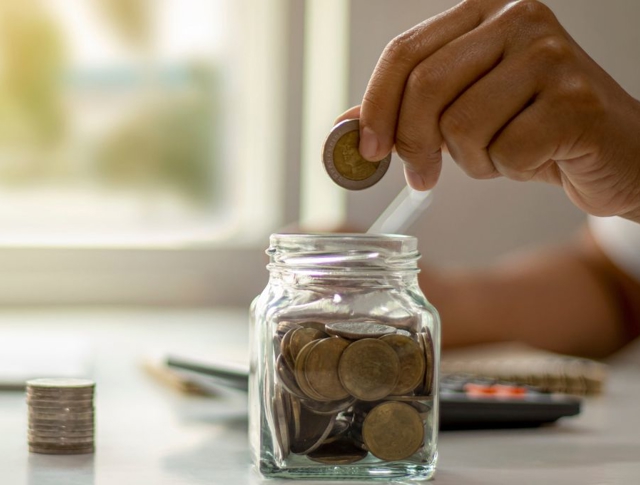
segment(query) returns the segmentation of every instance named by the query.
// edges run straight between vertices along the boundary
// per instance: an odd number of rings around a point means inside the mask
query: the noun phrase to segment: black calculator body
[[[534,427],[554,422],[560,418],[579,414],[581,407],[581,401],[579,397],[562,394],[542,392],[533,387],[525,386],[462,375],[451,375],[440,378],[440,430],[515,428]]]

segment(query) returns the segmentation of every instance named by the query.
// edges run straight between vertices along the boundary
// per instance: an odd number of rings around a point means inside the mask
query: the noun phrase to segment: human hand
[[[392,40],[381,55],[366,91],[362,104],[347,111],[339,119],[359,117],[361,130],[360,151],[365,158],[374,161],[385,157],[394,147],[404,162],[407,181],[416,190],[426,190],[435,186],[441,170],[442,150],[447,150],[459,166],[474,179],[488,179],[501,176],[520,181],[538,180],[560,185],[574,204],[588,213],[601,216],[620,215],[640,223],[640,104],[627,93],[577,45],[546,6],[535,0],[466,0],[455,7],[416,26]]]

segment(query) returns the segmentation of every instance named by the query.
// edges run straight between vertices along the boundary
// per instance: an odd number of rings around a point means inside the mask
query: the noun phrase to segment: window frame
[[[337,113],[346,108],[348,69],[348,16],[350,3],[339,0],[275,0],[271,2],[252,2],[250,25],[258,25],[268,41],[252,46],[258,58],[267,59],[269,50],[277,49],[277,66],[257,65],[257,71],[266,69],[270,74],[260,80],[264,89],[253,97],[248,115],[271,124],[272,131],[261,130],[256,124],[249,129],[263,138],[254,141],[244,154],[253,164],[244,168],[253,172],[256,183],[245,187],[239,197],[250,197],[272,206],[270,212],[255,211],[247,203],[239,221],[240,228],[233,237],[225,240],[208,239],[146,242],[139,244],[69,244],[0,245],[0,305],[113,305],[246,306],[264,287],[268,277],[265,267],[267,259],[264,253],[270,232],[292,223],[320,220],[321,224],[338,224],[344,221],[346,197],[320,170],[320,146]],[[337,25],[340,29],[332,31],[326,27]],[[316,102],[320,92],[325,102]],[[334,201],[327,205],[327,197]]]

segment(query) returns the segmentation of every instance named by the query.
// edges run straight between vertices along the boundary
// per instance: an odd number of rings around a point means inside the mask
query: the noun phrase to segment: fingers
[[[514,171],[503,165],[496,166],[487,152],[487,148],[495,137],[532,102],[542,88],[541,81],[543,67],[537,70],[531,67],[535,65],[531,60],[532,55],[518,55],[508,56],[490,72],[479,80],[451,104],[440,117],[438,127],[447,145],[451,156],[468,175],[477,179],[488,179],[501,175],[514,178]],[[531,127],[532,130],[544,129],[544,125]]]
[[[360,105],[352,107],[343,113],[334,121],[334,125],[339,123],[345,120],[359,118],[360,116],[360,111],[361,109]]]
[[[414,189],[425,190],[434,186],[440,173],[443,138],[440,127],[440,118],[446,108],[479,79],[493,68],[503,56],[505,40],[502,32],[490,21],[454,40],[417,65],[409,75],[405,88],[398,118],[395,143],[399,155],[405,162],[405,173],[414,177],[409,183]]]
[[[373,161],[380,160],[390,152],[394,144],[395,131],[402,98],[408,76],[420,62],[453,40],[472,30],[482,22],[481,2],[467,1],[439,15],[420,24],[394,39],[385,49],[377,64],[369,83],[363,100],[360,119],[361,134],[359,150],[365,158]]]
[[[539,94],[544,88],[535,72],[527,71],[523,67],[528,64],[527,57],[518,57],[511,62],[505,61],[456,100],[443,115],[440,124],[443,135],[452,157],[467,174],[476,179],[487,179],[501,175],[513,180],[526,181],[534,179],[556,184],[560,183],[559,173],[554,161],[562,145],[567,143],[579,122],[558,119],[553,113],[553,108],[556,103],[551,97]]]
[[[590,79],[582,74],[575,74],[569,45],[563,37],[546,36],[531,44],[525,56],[520,56],[514,64],[514,78],[518,83],[518,87],[504,88],[511,95],[521,92],[521,100],[526,98],[527,90],[535,92],[530,103],[493,136],[486,149],[488,157],[497,171],[508,178],[521,181],[538,180],[556,184],[562,184],[561,164],[563,160],[578,161],[589,153],[589,144],[584,145],[584,135],[599,116],[603,108]],[[524,66],[517,67],[518,63],[535,67],[535,71],[515,76],[515,70],[525,73]],[[508,100],[494,93],[497,104],[506,104]],[[460,152],[470,153],[470,149],[458,144]],[[500,88],[499,82],[494,84],[496,89]],[[479,100],[470,101],[479,106]],[[532,79],[538,79],[536,83],[532,85]],[[484,96],[492,96],[487,91]],[[468,157],[461,154],[462,159]]]
[[[567,138],[567,126],[550,116],[550,108],[552,104],[543,98],[538,98],[535,102],[518,114],[501,132],[487,148],[487,154],[496,170],[510,179],[524,181],[535,179],[557,184],[561,184],[560,175],[555,160],[563,143]]]
[[[543,22],[532,22],[525,37],[515,22],[523,8],[513,5],[496,16],[486,19],[482,24],[446,45],[416,66],[410,74],[404,90],[396,131],[396,148],[407,165],[406,174],[414,172],[415,189],[428,189],[436,184],[441,169],[441,150],[445,145],[455,160],[474,178],[492,178],[500,175],[491,162],[485,150],[493,137],[505,124],[527,105],[536,92],[536,81],[545,76],[540,66],[546,67],[545,58],[554,58],[557,49],[549,49],[544,39],[551,37],[550,31],[556,23],[546,17],[546,7],[541,7],[545,13],[535,13],[536,18],[547,19]]]

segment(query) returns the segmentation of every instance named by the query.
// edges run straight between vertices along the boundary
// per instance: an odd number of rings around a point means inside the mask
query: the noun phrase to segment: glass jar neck
[[[406,283],[414,281],[419,270],[417,264],[420,254],[417,250],[417,242],[416,237],[397,235],[339,234],[273,234],[270,240],[270,246],[266,253],[271,257],[268,267],[272,278],[299,284],[311,283],[318,284],[346,284],[350,282],[402,282]]]

